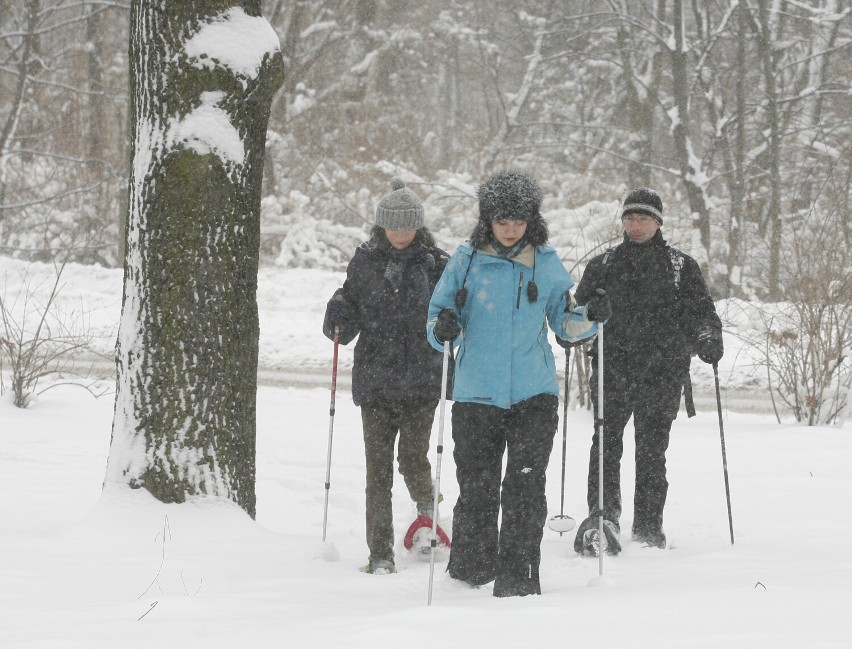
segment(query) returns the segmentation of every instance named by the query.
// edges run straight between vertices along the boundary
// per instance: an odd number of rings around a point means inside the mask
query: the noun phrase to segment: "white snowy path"
[[[427,607],[428,565],[397,556],[399,574],[377,578],[357,572],[368,556],[364,536],[364,467],[359,415],[344,380],[337,396],[327,544],[321,544],[327,442],[331,345],[319,332],[325,303],[344,275],[322,271],[263,269],[259,278],[262,368],[285,371],[297,383],[300,376],[325,377],[321,388],[261,387],[258,397],[258,514],[256,523],[231,504],[207,501],[166,506],[140,492],[118,489],[101,494],[111,426],[112,396],[95,400],[77,386],[51,389],[28,411],[14,409],[7,393],[0,401],[0,648],[53,649],[292,647],[367,649],[570,647],[797,649],[852,646],[852,552],[852,429],[778,425],[772,415],[738,414],[726,408],[747,405],[760,374],[729,331],[721,371],[736,545],[730,545],[717,418],[709,369],[696,361],[692,375],[699,393],[699,417],[676,421],[668,458],[671,485],[665,523],[672,550],[646,550],[627,543],[623,555],[603,564],[613,586],[589,587],[598,572],[598,561],[578,558],[571,550],[572,539],[544,530],[541,597],[496,599],[489,588],[470,590],[447,579],[444,559],[436,567],[432,607]],[[121,270],[70,265],[65,269],[60,303],[104,335],[98,340],[104,354],[111,354],[121,305]],[[593,418],[587,411],[569,412],[566,512],[579,517],[585,512],[585,480]],[[52,286],[53,267],[0,258],[0,276],[6,301],[11,304],[23,277],[31,288]],[[456,494],[450,428],[445,433],[442,522],[449,532]],[[560,422],[550,466],[548,488],[550,514],[559,513],[562,427]],[[399,478],[394,493],[396,532],[400,538],[415,513]],[[632,444],[626,443],[623,473],[625,511],[621,527],[629,529],[632,516]],[[341,348],[341,369],[351,367],[352,347]],[[326,561],[330,549],[339,553],[338,561]]]
[[[362,443],[359,417],[346,390],[337,395],[327,545],[320,544],[328,431],[329,389],[260,388],[258,410],[258,522],[227,503],[204,501],[166,507],[141,492],[117,489],[101,494],[111,419],[111,397],[94,400],[77,387],[48,391],[34,409],[17,410],[5,397],[0,406],[0,648],[273,647],[361,648],[478,647],[782,648],[849,647],[851,634],[852,556],[850,537],[852,438],[850,428],[810,428],[777,424],[768,416],[727,413],[725,423],[736,545],[730,545],[716,412],[676,421],[668,459],[671,486],[665,521],[671,550],[649,550],[627,544],[621,557],[604,561],[612,586],[591,587],[599,562],[574,556],[570,537],[544,530],[541,597],[497,599],[489,587],[469,590],[446,577],[444,560],[436,566],[432,607],[427,607],[428,565],[398,554],[399,574],[382,577],[363,575],[356,569],[365,562]],[[591,415],[582,411],[569,413],[566,512],[582,516]],[[449,531],[456,494],[450,430],[446,430],[442,472],[443,520]],[[559,512],[562,428],[560,422],[550,466],[548,488],[550,514]],[[400,537],[415,512],[399,479],[394,493],[396,534]],[[626,443],[624,529],[629,529],[632,512],[632,445]],[[340,560],[326,561],[327,550],[337,550]]]

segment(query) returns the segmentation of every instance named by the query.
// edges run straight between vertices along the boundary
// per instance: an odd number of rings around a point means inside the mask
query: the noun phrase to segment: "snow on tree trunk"
[[[118,382],[106,481],[146,489],[162,502],[181,502],[197,494],[229,498],[255,516],[256,377],[259,331],[256,297],[261,183],[266,129],[272,95],[281,82],[280,40],[260,14],[260,2],[184,1],[131,1],[130,60],[130,111],[132,162],[127,219],[123,306],[117,354]]]

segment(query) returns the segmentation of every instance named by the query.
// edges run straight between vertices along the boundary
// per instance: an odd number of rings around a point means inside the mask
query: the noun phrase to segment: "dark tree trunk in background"
[[[4,245],[6,237],[5,224],[5,211],[7,178],[5,170],[7,165],[6,157],[10,156],[13,148],[12,142],[24,104],[28,82],[28,71],[32,52],[35,48],[39,5],[38,0],[28,0],[26,6],[26,28],[17,51],[21,53],[14,67],[14,90],[11,95],[11,101],[8,105],[8,112],[0,122],[0,249]]]
[[[772,29],[769,3],[765,0],[758,0],[758,48],[764,84],[765,127],[763,132],[767,134],[767,152],[765,157],[766,163],[763,171],[768,178],[767,215],[766,220],[769,237],[769,263],[767,279],[768,299],[775,301],[780,298],[781,227],[780,138],[779,109],[776,88],[777,67],[775,60],[775,47]]]
[[[675,119],[672,131],[674,147],[681,178],[686,192],[694,226],[699,231],[701,243],[707,252],[705,258],[709,257],[710,245],[710,220],[703,188],[697,179],[700,169],[696,168],[697,161],[693,157],[696,151],[691,142],[691,123],[689,105],[690,80],[684,30],[683,7],[681,0],[674,0],[672,23],[674,35],[674,43],[670,53],[672,76],[672,97],[675,109]]]
[[[266,129],[271,99],[281,80],[281,59],[277,37],[260,15],[260,2],[206,1],[182,2],[133,0],[131,4],[130,63],[132,167],[127,225],[123,309],[118,348],[118,385],[107,481],[146,489],[162,502],[181,502],[191,496],[206,495],[229,498],[255,516],[256,377],[259,330],[256,299],[261,187]],[[252,51],[257,58],[255,67],[245,64]],[[223,42],[235,42],[230,52],[218,45]]]

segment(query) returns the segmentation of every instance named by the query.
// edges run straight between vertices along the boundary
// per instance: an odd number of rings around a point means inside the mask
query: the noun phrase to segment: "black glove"
[[[353,312],[350,304],[339,290],[332,297],[327,304],[326,315],[326,321],[332,328],[336,326],[345,326],[351,323],[353,319]]]
[[[699,357],[702,361],[708,364],[715,365],[722,357],[724,353],[722,334],[721,330],[715,327],[706,327],[698,333],[696,344],[696,350]]]
[[[439,342],[453,341],[459,334],[462,328],[458,321],[458,317],[453,309],[445,308],[440,311],[434,327],[434,333]]]
[[[597,288],[594,294],[586,305],[586,313],[589,320],[600,322],[604,322],[612,316],[612,309],[610,301],[605,290],[601,288]]]

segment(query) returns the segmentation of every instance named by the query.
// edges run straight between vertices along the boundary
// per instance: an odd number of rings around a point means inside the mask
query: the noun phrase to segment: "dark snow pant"
[[[514,406],[508,410],[486,405],[455,402],[452,412],[452,430],[459,496],[454,509],[452,546],[447,570],[452,577],[477,586],[495,580],[494,596],[540,594],[539,573],[540,547],[547,510],[545,491],[545,475],[557,426],[558,397],[551,395],[538,395]],[[507,449],[507,463],[501,486],[503,455]],[[497,524],[502,504],[502,520],[499,529]]]
[[[669,443],[671,426],[678,412],[684,380],[688,373],[689,360],[668,360],[663,363],[651,364],[648,359],[616,357],[605,359],[604,394],[604,481],[603,516],[619,529],[619,521],[622,511],[620,469],[623,450],[623,434],[631,414],[634,419],[635,441],[635,480],[633,534],[642,537],[653,536],[662,532],[663,514],[668,488],[666,476],[666,453]],[[599,480],[598,435],[595,429],[590,450],[587,498],[590,517],[600,516],[598,492]],[[590,386],[594,407],[597,414],[597,386],[598,372],[595,358]]]
[[[397,434],[399,434],[398,457],[399,471],[402,475],[411,498],[416,502],[431,502],[433,498],[433,484],[428,454],[433,418],[439,400],[427,399],[380,401],[363,404],[361,409],[366,461],[366,536],[371,560],[393,560],[394,533],[393,529],[392,490],[394,478],[394,450]]]

